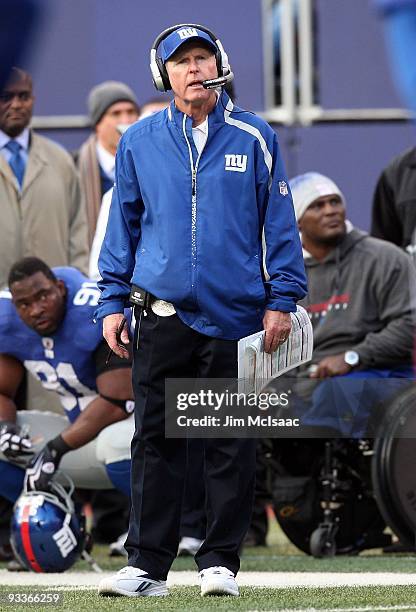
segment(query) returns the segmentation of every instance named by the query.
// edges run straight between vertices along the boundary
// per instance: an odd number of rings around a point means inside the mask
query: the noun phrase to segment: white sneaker
[[[123,595],[129,597],[152,596],[164,596],[168,595],[168,590],[166,586],[166,581],[152,579],[146,571],[131,566],[127,566],[119,570],[115,575],[102,579],[98,588],[98,594],[105,596],[118,596]]]
[[[214,595],[226,595],[239,596],[239,590],[233,573],[225,567],[219,566],[213,566],[198,572],[201,580],[201,596]]]
[[[178,548],[177,556],[193,556],[197,553],[203,542],[204,541],[193,537],[185,537],[187,536],[181,538]]]
[[[115,557],[119,556],[124,557],[128,557],[127,552],[124,546],[127,538],[128,532],[126,532],[121,534],[115,542],[110,543],[109,548],[109,557]]]

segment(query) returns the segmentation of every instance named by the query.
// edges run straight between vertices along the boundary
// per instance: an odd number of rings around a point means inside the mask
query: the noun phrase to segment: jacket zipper
[[[199,153],[194,167],[192,152],[192,148],[186,132],[186,123],[187,115],[184,114],[183,121],[183,132],[187,143],[192,175],[192,196],[191,219],[191,284],[193,297],[197,302],[196,288],[197,272],[196,268],[197,260],[196,230],[197,216],[197,174],[199,162],[201,155]]]

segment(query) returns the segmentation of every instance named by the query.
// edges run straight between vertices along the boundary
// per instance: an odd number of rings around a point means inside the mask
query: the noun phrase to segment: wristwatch
[[[352,367],[357,367],[355,366],[359,365],[360,359],[359,355],[356,351],[352,350],[348,350],[350,351],[346,351],[344,355],[344,359],[345,363]]]

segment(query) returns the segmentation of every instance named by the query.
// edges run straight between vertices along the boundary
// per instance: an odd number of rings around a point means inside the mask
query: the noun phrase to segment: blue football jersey
[[[65,283],[67,290],[66,312],[63,321],[55,333],[47,337],[41,336],[25,325],[19,316],[13,304],[9,290],[0,291],[0,353],[10,355],[22,362],[27,370],[40,380],[44,388],[58,393],[63,407],[69,420],[73,422],[79,414],[97,395],[95,362],[93,356],[95,350],[103,339],[101,322],[93,323],[93,314],[97,306],[100,293],[95,282],[91,281],[74,268],[66,267],[53,268],[55,275]]]

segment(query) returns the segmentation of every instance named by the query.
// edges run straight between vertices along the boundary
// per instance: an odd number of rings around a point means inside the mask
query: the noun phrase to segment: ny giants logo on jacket
[[[247,155],[237,154],[225,154],[225,170],[237,172],[245,172],[247,168]]]

